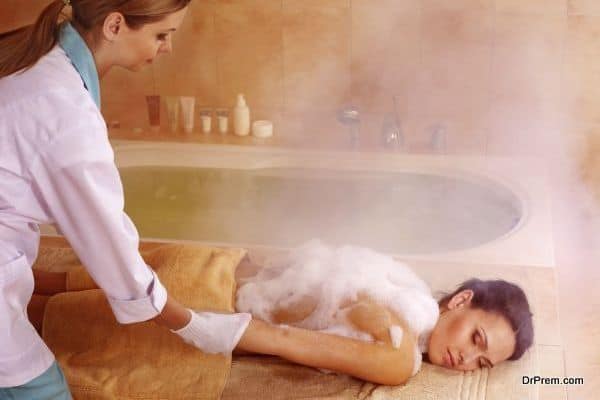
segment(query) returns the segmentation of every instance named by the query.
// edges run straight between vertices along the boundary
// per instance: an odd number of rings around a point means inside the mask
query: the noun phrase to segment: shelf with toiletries
[[[250,142],[254,143],[258,141],[229,138],[228,136],[242,137],[251,136],[256,139],[267,140],[273,136],[274,124],[268,120],[252,120],[250,110],[243,94],[239,94],[231,108],[221,107],[210,107],[197,101],[194,96],[146,95],[147,120],[141,121],[134,127],[128,130],[132,126],[122,127],[119,121],[110,121],[108,125],[112,137],[127,138],[153,139],[202,142]],[[221,138],[212,137],[208,139],[201,136],[210,136],[215,134]]]

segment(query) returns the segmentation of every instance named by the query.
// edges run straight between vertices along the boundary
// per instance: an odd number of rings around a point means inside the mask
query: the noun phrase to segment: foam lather
[[[330,247],[317,240],[313,240],[290,252],[287,256],[266,261],[266,266],[255,276],[246,280],[237,292],[236,309],[240,312],[248,312],[258,318],[274,323],[281,322],[272,318],[278,315],[277,310],[289,308],[309,310],[307,317],[289,324],[302,328],[336,334],[366,341],[374,341],[373,337],[349,323],[347,316],[348,303],[357,302],[360,295],[364,295],[382,305],[405,320],[411,330],[419,336],[421,347],[415,350],[415,361],[414,374],[420,369],[425,340],[435,325],[439,315],[439,308],[427,285],[405,265],[388,256],[369,249],[355,246]],[[397,326],[393,333],[401,341],[401,328]]]

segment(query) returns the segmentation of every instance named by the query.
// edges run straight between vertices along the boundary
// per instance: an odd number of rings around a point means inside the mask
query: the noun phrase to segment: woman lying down
[[[457,290],[437,301],[433,298],[427,285],[405,265],[368,249],[349,246],[331,248],[314,240],[277,259],[267,260],[262,267],[245,258],[236,269],[237,290],[236,311],[252,313],[253,319],[237,344],[236,350],[278,356],[300,364],[344,373],[379,384],[396,385],[404,383],[419,370],[423,356],[432,364],[458,370],[489,368],[506,360],[518,360],[533,342],[532,315],[524,292],[517,286],[502,280],[484,281],[474,279],[464,282]],[[36,292],[47,295],[66,290],[66,273],[36,272]],[[32,322],[39,328],[43,317],[43,305],[32,304],[29,309]]]

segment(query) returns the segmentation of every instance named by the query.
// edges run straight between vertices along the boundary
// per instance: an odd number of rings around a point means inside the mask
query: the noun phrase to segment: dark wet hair
[[[494,312],[506,318],[509,322],[516,337],[516,342],[515,349],[509,360],[518,360],[528,348],[532,345],[534,338],[532,316],[527,298],[523,290],[518,286],[512,283],[502,280],[489,280],[471,279],[464,282],[452,293],[443,297],[439,302],[440,305],[446,305],[453,296],[464,290],[471,290],[475,293],[470,304],[472,308],[480,309],[489,312]]]

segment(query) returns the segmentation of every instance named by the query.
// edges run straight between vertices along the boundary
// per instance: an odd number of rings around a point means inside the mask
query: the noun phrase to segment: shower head
[[[345,125],[354,125],[360,123],[360,117],[359,112],[357,108],[352,106],[348,106],[343,108],[338,111],[337,116],[337,120],[341,123]]]

